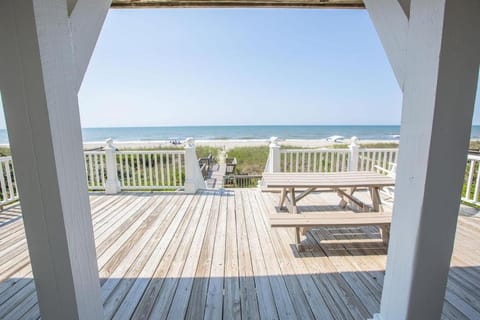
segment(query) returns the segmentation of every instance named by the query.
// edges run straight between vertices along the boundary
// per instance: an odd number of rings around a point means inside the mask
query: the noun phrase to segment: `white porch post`
[[[348,170],[351,171],[356,171],[358,170],[359,152],[358,138],[354,135],[351,139],[351,143],[349,146],[349,153]]]
[[[105,148],[104,146],[106,166],[106,171],[107,179],[105,183],[105,194],[116,194],[121,191],[121,187],[120,182],[118,178],[117,161],[116,156],[116,148],[113,144],[113,139],[107,139]]]
[[[84,55],[81,63],[76,61],[72,49],[71,27],[73,22],[69,20],[66,0],[2,0],[0,4],[0,85],[21,202],[24,223],[35,284],[42,318],[47,319],[103,319],[103,312],[85,172],[77,94],[79,79],[84,76],[76,67],[88,62]],[[90,15],[105,16],[109,1],[77,0],[76,5],[81,7],[86,3],[98,5],[89,5]],[[86,28],[82,31],[96,36],[92,29]],[[72,11],[76,3],[70,1]]]
[[[186,193],[195,193],[199,189],[205,189],[206,185],[201,172],[196,152],[195,142],[193,138],[187,138],[185,142],[185,182],[184,189]]]
[[[280,172],[280,165],[281,161],[280,156],[281,156],[280,151],[280,146],[278,143],[278,137],[271,137],[270,139],[269,150],[269,154],[267,168],[269,173],[278,172]]]
[[[375,319],[439,319],[441,314],[453,245],[469,140],[480,59],[480,43],[478,35],[480,28],[480,0],[411,0],[406,47],[406,59],[402,65],[405,69],[404,96],[395,201],[386,273],[381,304],[381,312]],[[387,24],[377,27],[388,28]],[[367,4],[376,5],[371,0]]]

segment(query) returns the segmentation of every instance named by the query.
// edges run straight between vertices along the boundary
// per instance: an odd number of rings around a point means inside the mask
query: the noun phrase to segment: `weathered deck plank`
[[[341,228],[321,228],[308,233],[304,244],[308,251],[300,253],[295,249],[292,229],[286,228],[269,228],[268,216],[278,201],[278,194],[262,193],[253,189],[238,189],[225,191],[210,190],[193,196],[177,193],[162,194],[130,193],[111,196],[96,194],[91,196],[92,214],[106,318],[123,319],[167,318],[171,319],[192,318],[217,319],[265,318],[346,319],[368,318],[379,309],[386,257],[386,249],[380,241],[378,228],[372,226]],[[40,316],[19,206],[15,204],[0,213],[0,319],[34,319]],[[443,319],[463,319],[480,318],[480,218],[460,216],[443,312]],[[335,194],[320,192],[303,199],[301,204],[306,211],[335,210]]]
[[[209,214],[209,219],[207,229],[207,234],[212,236],[206,236],[202,245],[200,256],[196,270],[192,289],[190,295],[190,300],[188,304],[186,317],[190,319],[197,317],[201,318],[204,314],[206,301],[207,297],[208,283],[212,260],[215,238],[214,236],[218,220],[220,197],[216,195],[211,206]]]

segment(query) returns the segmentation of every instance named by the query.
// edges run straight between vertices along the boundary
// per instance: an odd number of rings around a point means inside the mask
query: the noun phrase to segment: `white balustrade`
[[[380,166],[387,168],[389,163],[394,163],[396,160],[397,149],[360,149],[356,137],[351,137],[351,143],[348,149],[327,148],[315,149],[289,149],[281,150],[278,141],[278,137],[272,137],[270,145],[269,155],[264,172],[331,172],[354,171],[358,170],[365,171],[375,170],[375,166]]]
[[[280,151],[280,166],[282,172],[340,172],[348,170],[349,151],[340,149],[287,149]]]
[[[117,152],[117,164],[120,183],[122,189],[146,189],[150,190],[171,188],[173,189],[183,186],[185,179],[185,153],[183,150],[173,151],[123,151]]]
[[[365,149],[359,149],[358,166],[358,171],[375,171],[378,167],[386,170],[390,170],[393,164],[395,164],[397,159],[398,149],[394,148],[369,148]]]
[[[91,190],[102,190],[105,188],[106,174],[106,167],[105,152],[101,151],[85,151],[84,153],[86,172],[88,188]]]
[[[8,157],[1,157],[0,160],[0,206],[7,204],[16,200],[18,200],[18,193],[14,171],[12,159],[9,155]]]
[[[466,202],[478,205],[480,204],[479,200],[480,184],[480,176],[479,172],[480,166],[480,155],[469,155],[467,161],[466,171],[465,178],[464,189],[462,193],[462,200]]]
[[[153,190],[176,189],[184,186],[186,173],[185,168],[185,150],[175,150],[132,150],[120,151],[116,149],[111,139],[108,139],[104,151],[85,151],[85,163],[88,186],[89,190],[104,190],[108,194],[114,194],[124,190]]]
[[[104,151],[85,151],[85,158],[86,173],[89,190],[103,190],[107,193],[116,193],[122,190],[153,190],[176,189],[184,187],[186,192],[193,193],[197,190],[206,187],[196,157],[194,140],[190,138],[186,140],[185,150],[165,150],[117,151],[112,141],[108,140]],[[357,140],[353,138],[349,149],[280,149],[277,138],[273,136],[270,142],[270,150],[265,172],[337,172],[353,170],[364,171],[374,171],[392,174],[396,164],[398,149],[388,148],[358,148]],[[480,191],[480,155],[469,155],[466,169],[464,189],[462,195],[462,200],[472,204],[480,205],[479,197]],[[16,184],[12,159],[11,157],[0,157],[0,206],[18,200],[19,196]]]
[[[280,160],[282,172],[326,172],[359,171],[375,171],[377,167],[388,169],[396,162],[397,153],[397,149],[355,149],[288,149],[280,151],[281,158]]]

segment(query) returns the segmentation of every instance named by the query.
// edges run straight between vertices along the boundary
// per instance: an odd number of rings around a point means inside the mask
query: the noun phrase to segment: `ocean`
[[[343,125],[310,125],[306,126],[290,125],[275,126],[250,125],[246,126],[197,126],[165,127],[135,127],[101,128],[86,128],[82,129],[83,138],[84,142],[104,142],[107,138],[111,138],[117,141],[145,141],[166,140],[175,139],[182,140],[189,137],[199,140],[240,139],[267,139],[272,136],[276,136],[282,139],[322,139],[336,135],[348,138],[356,135],[359,139],[386,140],[398,140],[400,133],[400,126],[390,125],[359,126]],[[5,129],[0,129],[0,144],[8,144],[8,137]],[[480,126],[477,125],[472,127],[471,138],[480,138]]]

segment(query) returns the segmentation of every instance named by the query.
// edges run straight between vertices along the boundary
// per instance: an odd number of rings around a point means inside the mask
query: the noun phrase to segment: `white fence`
[[[104,151],[87,151],[84,153],[85,161],[86,173],[88,186],[90,190],[105,190],[106,174],[106,157]]]
[[[387,149],[380,148],[376,149],[359,149],[355,150],[347,149],[290,149],[280,150],[280,172],[339,172],[352,170],[363,171],[375,171],[378,167],[386,169],[390,168],[392,164],[396,163],[397,153],[397,149]]]
[[[206,188],[197,159],[194,141],[190,138],[184,150],[124,151],[117,151],[111,141],[107,141],[107,145],[104,151],[85,151],[84,156],[88,189],[94,191],[104,191],[108,193],[116,193],[122,190],[150,190],[179,189],[185,187],[185,192],[192,193],[201,188]],[[12,157],[0,157],[0,207],[19,199],[13,165]]]
[[[192,193],[201,188],[206,188],[196,154],[195,142],[191,137],[185,140],[185,148],[176,150],[151,150],[119,151],[113,146],[113,142],[109,139],[103,151],[85,151],[85,164],[89,190],[104,190],[108,194],[116,193],[122,190],[159,190],[184,188],[185,192]]]
[[[305,150],[292,149],[280,150],[280,167],[282,172],[339,172],[348,170],[349,150],[333,149],[323,149],[313,150],[309,149]]]
[[[396,166],[398,151],[396,148],[370,148],[360,149],[355,140],[349,147],[349,149],[289,149],[281,150],[277,140],[274,136],[271,140],[269,156],[264,172],[323,172],[360,171],[376,171],[385,174],[393,174]],[[480,155],[469,155],[466,168],[464,186],[462,192],[462,199],[464,202],[480,206]]]
[[[360,149],[355,137],[352,138],[352,143],[348,149],[327,148],[313,149],[280,149],[277,137],[271,137],[270,149],[268,158],[264,172],[332,172],[355,171],[373,171],[379,168],[389,169],[396,162],[397,156],[397,148],[376,148]]]
[[[126,190],[156,190],[183,187],[185,180],[185,150],[167,150],[165,151],[120,151],[114,152],[117,176],[121,189]],[[88,186],[90,190],[105,190],[107,178],[107,156],[105,151],[85,151],[85,163]]]
[[[480,205],[479,199],[480,187],[480,176],[479,172],[480,166],[480,155],[469,155],[468,157],[466,170],[465,177],[464,187],[462,191],[462,200],[466,202],[471,204]]]
[[[193,139],[187,139],[185,149],[173,150],[151,150],[129,151],[117,151],[110,139],[103,151],[85,151],[85,164],[89,190],[104,190],[108,193],[116,193],[122,190],[154,190],[177,189],[185,187],[186,192],[194,192],[198,189],[206,187],[201,173]]]
[[[185,151],[123,151],[117,153],[117,165],[119,178],[122,189],[154,189],[177,188],[183,186],[185,179],[184,175],[185,169]]]
[[[110,142],[105,151],[85,151],[85,163],[88,186],[89,190],[104,190],[108,193],[115,193],[121,190],[147,190],[176,189],[186,186],[190,193],[205,186],[195,152],[194,143],[192,139],[184,150],[146,151],[116,151]],[[355,143],[347,149],[289,149],[281,150],[275,139],[271,141],[269,158],[264,172],[338,172],[351,170],[384,172],[392,170],[397,160],[397,149],[359,149]],[[462,201],[480,206],[480,155],[469,155],[466,170],[464,187],[462,191]],[[0,207],[19,199],[12,159],[11,157],[0,157]],[[117,189],[106,186],[118,185]]]
[[[376,171],[378,167],[389,171],[393,164],[396,164],[397,158],[398,149],[390,148],[367,148],[365,149],[359,149],[358,153],[357,170],[360,171]]]
[[[9,155],[9,157],[0,157],[0,187],[1,191],[0,196],[0,206],[2,206],[18,199],[18,194],[13,165],[12,159]]]

